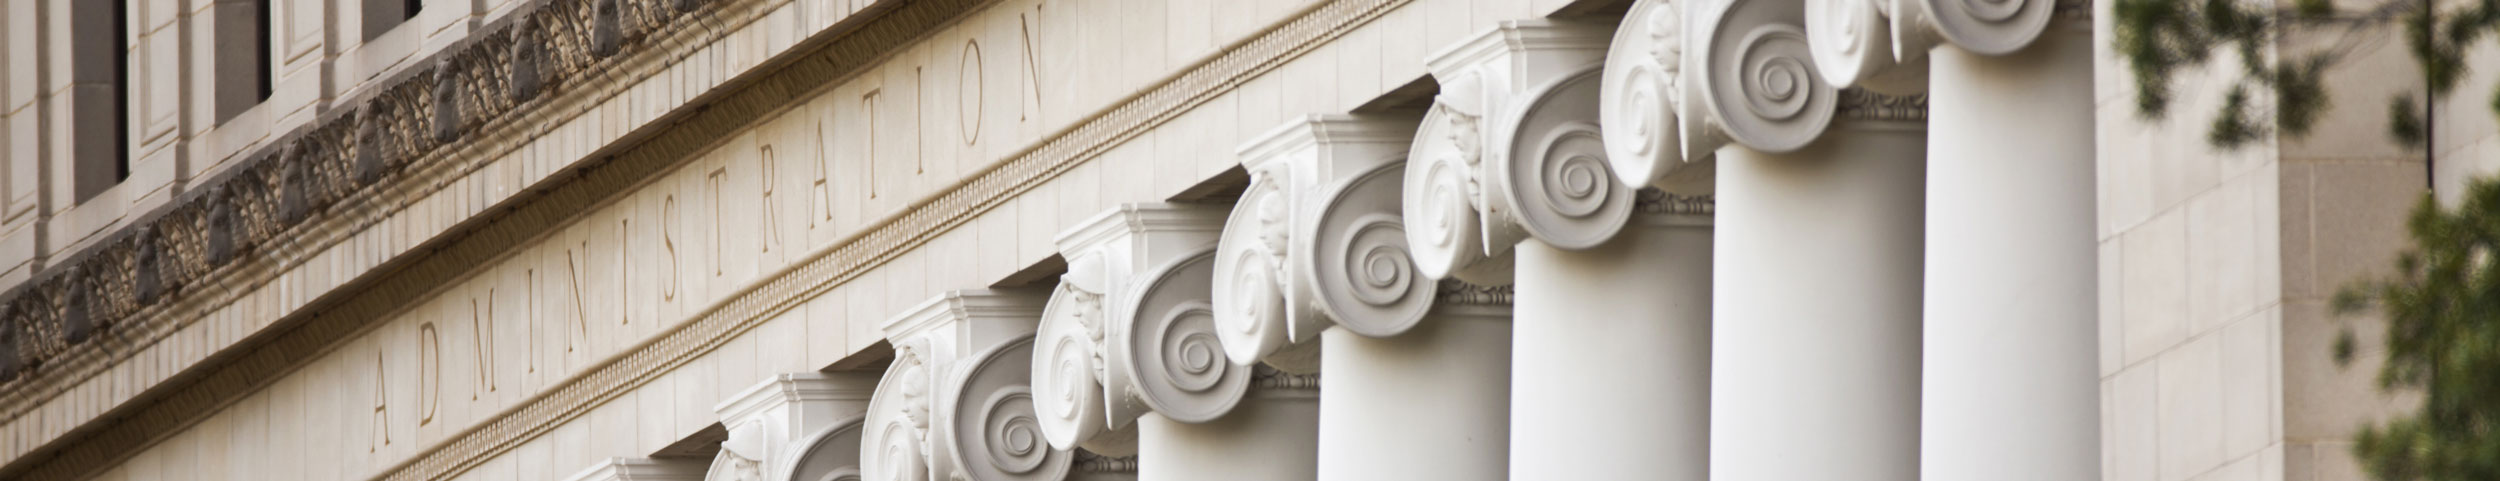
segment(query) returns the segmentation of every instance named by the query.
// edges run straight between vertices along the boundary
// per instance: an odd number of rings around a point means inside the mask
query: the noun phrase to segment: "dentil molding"
[[[1030,371],[1043,435],[1054,449],[1084,449],[1113,457],[1136,454],[1134,420],[1151,411],[1183,423],[1207,422],[1228,413],[1243,397],[1250,383],[1250,368],[1229,363],[1218,338],[1211,298],[1216,243],[1226,211],[1214,206],[1167,204],[1125,204],[1080,223],[1056,241],[1069,266],[1044,311]]]
[[[1411,120],[1333,115],[1298,118],[1246,144],[1239,152],[1253,179],[1227,220],[1216,252],[1213,305],[1219,338],[1228,358],[1237,366],[1264,363],[1287,372],[1310,373],[1320,369],[1317,336],[1332,325],[1373,337],[1396,335],[1418,323],[1433,301],[1433,284],[1420,279],[1408,252],[1399,201],[1406,148],[1417,127]]]

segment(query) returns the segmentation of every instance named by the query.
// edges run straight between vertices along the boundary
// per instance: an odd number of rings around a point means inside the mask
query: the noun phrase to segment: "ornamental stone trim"
[[[586,0],[538,0],[440,52],[437,58],[509,49],[495,38],[519,22],[538,24],[555,45],[543,70],[554,93],[529,104],[510,103],[500,82],[469,82],[464,99],[503,110],[472,116],[461,142],[435,143],[425,127],[434,71],[410,69],[385,77],[303,129],[285,134],[161,208],[0,296],[0,354],[16,354],[0,361],[0,403],[11,430],[38,429],[14,422],[61,394],[309,260],[306,255],[251,255],[319,252],[356,237],[435,191],[517,149],[547,128],[543,119],[575,116],[622,89],[613,82],[579,82],[577,77],[656,72],[675,58],[724,38],[735,29],[691,28],[664,8],[644,8],[653,14],[633,14],[628,55],[601,62],[582,52],[584,30],[551,26],[586,25]],[[430,287],[464,275],[467,268],[547,229],[553,222],[662,171],[728,129],[757,119],[786,95],[747,85],[707,105],[679,107],[704,120],[620,140],[611,155],[597,155],[531,191],[512,196],[507,208],[475,216],[470,226],[441,233],[427,245],[412,247],[392,263],[406,268],[334,291],[334,298],[308,304],[265,328],[256,340],[225,347],[241,355],[204,360],[159,383],[168,394],[124,401],[140,408],[127,415],[71,421],[82,432],[22,446],[0,478],[69,479],[132,453],[253,390],[427,291]],[[812,53],[816,64],[802,66],[799,58],[755,69],[821,85],[979,4],[983,0],[919,0],[910,8],[880,8],[845,20],[795,50]],[[100,335],[85,344],[70,342],[63,325],[74,285],[103,298],[90,305]],[[310,205],[299,223],[278,222],[286,168],[309,163],[302,192]],[[162,285],[154,304],[136,303],[138,243],[144,240],[159,248],[153,275]],[[758,1],[720,2],[698,15],[713,25],[751,23],[767,12]],[[68,273],[81,269],[109,273],[92,282],[73,284]],[[499,72],[497,64],[455,62],[475,76]],[[307,152],[292,163],[278,152]],[[53,434],[14,432],[37,441]]]

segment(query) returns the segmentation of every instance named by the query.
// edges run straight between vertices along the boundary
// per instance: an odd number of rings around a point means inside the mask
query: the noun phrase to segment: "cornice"
[[[570,481],[703,481],[707,465],[701,461],[675,459],[623,458],[607,458],[598,464],[566,479]]]
[[[545,394],[490,416],[448,440],[376,475],[387,481],[448,479],[538,436],[602,403],[691,361],[801,301],[850,280],[1099,155],[1371,21],[1412,0],[1334,0],[1316,6],[1165,81],[1031,147],[904,212],[866,226],[860,234],[821,249],[718,302],[649,341],[546,388]],[[608,158],[607,164],[582,169],[581,181],[563,186],[506,214],[516,218],[559,218],[678,161],[695,146],[786,102],[788,95],[837,80],[888,48],[981,3],[976,0],[917,0],[896,6],[854,31],[842,32],[831,44],[783,56],[789,61],[763,79],[738,84],[739,90],[712,96],[717,104],[655,133],[651,139]],[[155,404],[133,415],[135,422],[104,429],[109,441],[85,443],[53,461],[81,469],[107,465],[114,457],[135,452],[156,435],[188,422],[284,371],[220,369],[187,389],[184,402]],[[321,318],[234,362],[289,367],[354,332],[373,316],[404,299],[369,301],[375,306]],[[505,239],[526,238],[539,227],[525,223],[485,222],[486,226],[431,254],[485,256],[504,250]],[[443,263],[421,262],[385,281],[390,286],[411,278],[427,283],[458,274]]]
[[[1470,66],[1496,62],[1495,57],[1523,52],[1559,50],[1591,50],[1602,51],[1607,47],[1606,26],[1567,21],[1537,19],[1502,21],[1497,27],[1435,52],[1426,61],[1427,70],[1437,77],[1446,77]]]
[[[1059,251],[1071,256],[1136,238],[1139,234],[1176,232],[1216,233],[1222,231],[1225,208],[1218,206],[1186,204],[1122,204],[1105,212],[1088,217],[1054,239]]]
[[[0,389],[12,434],[26,439],[0,475],[52,480],[109,463],[256,388],[383,316],[548,228],[548,220],[571,215],[703,144],[686,139],[715,137],[703,127],[645,131],[617,140],[605,155],[595,154],[443,232],[415,232],[432,237],[364,270],[340,275],[337,287],[279,314],[260,332],[194,364],[181,365],[133,382],[157,388],[119,402],[139,411],[113,417],[92,416],[26,427],[20,417],[217,311],[400,214],[420,201],[548,133],[555,123],[598,107],[627,87],[602,77],[655,73],[768,13],[759,1],[715,1],[689,12],[622,2],[620,49],[599,56],[581,48],[593,25],[590,0],[537,0],[475,30],[448,47],[351,93],[308,125],[235,157],[234,166],[199,180],[170,202],[0,296],[0,341],[21,356],[0,360],[7,373],[33,372]],[[512,58],[531,58],[540,89],[532,97],[508,95],[502,75],[513,71]],[[670,116],[728,119],[759,112],[751,109],[703,109],[705,102],[689,102]],[[851,17],[807,44],[822,44],[891,8],[881,5]],[[534,55],[512,56],[517,31],[545,41]],[[714,107],[740,103],[737,95],[709,100]]]
[[[764,382],[737,393],[714,407],[714,412],[726,423],[736,425],[739,420],[750,419],[766,411],[794,403],[868,398],[873,391],[872,375],[856,373],[809,373],[780,373]]]
[[[998,319],[1032,321],[1041,318],[1044,296],[1028,292],[984,290],[950,290],[910,308],[883,323],[881,327],[888,339],[901,339],[919,335],[953,323]],[[983,346],[964,346],[969,349]]]

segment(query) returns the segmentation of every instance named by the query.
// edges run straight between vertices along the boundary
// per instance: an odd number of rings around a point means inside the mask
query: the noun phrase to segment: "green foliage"
[[[2408,51],[2422,71],[2425,92],[2399,93],[2390,99],[2388,134],[2408,146],[2419,146],[2428,139],[2427,112],[2416,105],[2448,95],[2469,71],[2463,52],[2500,26],[2500,0],[2476,0],[2473,4],[2442,10],[2419,0],[2383,0],[2376,8],[2344,11],[2332,0],[2291,0],[2289,9],[2275,10],[2243,0],[2117,0],[2114,6],[2116,37],[2113,47],[2126,61],[2137,89],[2136,103],[2139,114],[2152,120],[2165,117],[2176,95],[2175,77],[2180,71],[2208,65],[2217,51],[2231,52],[2238,75],[2223,89],[2223,102],[2208,133],[2208,142],[2220,147],[2235,147],[2279,134],[2297,137],[2309,133],[2332,104],[2331,94],[2324,88],[2324,73],[2346,59],[2354,49],[2384,29],[2401,26]],[[2301,33],[2307,38],[2341,39],[2322,48],[2278,49],[2286,33]],[[2495,92],[2494,111],[2500,111],[2500,92]]]
[[[2383,362],[2375,380],[2382,391],[2419,393],[2422,404],[2411,414],[2363,429],[2353,451],[2371,476],[2382,481],[2484,480],[2500,479],[2500,254],[2500,188],[2500,181],[2484,180],[2472,184],[2464,202],[2455,210],[2444,210],[2426,195],[2412,211],[2406,226],[2414,244],[2399,255],[2395,273],[2389,278],[2356,282],[2339,291],[2332,302],[2337,312],[2348,316],[2374,310],[2385,317]],[[2333,354],[2339,364],[2349,365],[2360,353],[2349,325],[2336,338]]]

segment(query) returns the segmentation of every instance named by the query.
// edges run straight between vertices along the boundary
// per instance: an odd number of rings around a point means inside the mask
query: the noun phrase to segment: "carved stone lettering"
[[[983,77],[982,52],[976,39],[967,39],[960,60],[960,67],[958,71],[958,87],[959,127],[966,145],[971,145],[977,142],[980,128],[983,122],[984,107],[982,94],[984,86]]]
[[[881,95],[881,89],[873,89],[862,95],[862,110],[866,124],[863,131],[864,160],[869,198],[874,199],[878,197],[878,178],[876,172],[878,161],[877,140],[880,135],[877,126],[880,115],[878,107],[878,99]]]
[[[668,255],[669,274],[662,280],[662,295],[664,301],[674,301],[680,290],[679,279],[681,275],[679,253],[674,241],[675,233],[678,224],[677,203],[673,195],[667,195],[663,197],[662,210],[662,238],[664,247]]]
[[[541,325],[538,302],[543,292],[534,269],[525,269],[525,290],[526,294],[524,327],[526,327],[527,335],[525,346],[527,350],[525,373],[536,373]]]
[[[779,242],[780,232],[779,222],[773,218],[773,214],[779,212],[774,196],[777,175],[777,161],[773,147],[769,145],[762,145],[760,149],[760,165],[761,169],[760,186],[763,219],[761,223],[765,234],[760,241],[762,252],[770,253],[775,243]]]
[[[629,299],[634,264],[632,261],[630,243],[633,236],[630,227],[630,219],[619,219],[617,244],[615,264],[620,271],[617,280],[619,300]],[[619,308],[620,325],[630,325],[631,309]]]
[[[385,357],[383,351],[377,348],[374,376],[374,403],[372,409],[372,434],[369,438],[369,452],[377,452],[378,448],[390,445],[392,441],[389,435],[388,415],[389,417],[386,383]]]
[[[1041,104],[1037,57],[1034,53],[1035,47],[1035,39],[1032,28],[1033,18],[1040,15],[1041,5],[1037,5],[1033,14],[1019,16],[1023,58],[1022,69],[1026,81],[1019,102],[1019,122],[1030,121],[1039,116]]]
[[[824,148],[829,137],[828,129],[833,119],[828,118],[820,120],[817,126],[818,151],[820,158],[810,160],[814,167],[814,177],[811,194],[815,200],[814,205],[821,213],[821,221],[816,214],[809,216],[810,228],[815,228],[821,223],[829,225],[832,220],[833,208],[828,181],[829,177],[823,153],[827,152]]]
[[[722,194],[725,187],[727,168],[723,167],[712,172],[706,177],[707,191],[707,202],[711,207],[711,242],[708,250],[711,254],[710,264],[714,269],[714,276],[718,277],[724,274],[722,252],[725,248],[722,230],[726,230],[726,220],[724,215],[728,213],[724,208]]]
[[[494,392],[498,389],[495,376],[494,322],[492,303],[494,296],[493,289],[489,287],[487,295],[487,304],[482,308],[476,298],[469,299],[472,309],[472,324],[473,346],[475,355],[476,377],[472,387],[472,401],[478,400],[481,393]]]
[[[420,426],[429,425],[434,420],[440,404],[440,339],[439,330],[433,322],[426,322],[419,325],[419,336],[417,340],[419,378]]]
[[[912,88],[914,99],[915,125],[913,143],[914,175],[925,174],[925,152],[926,136],[916,134],[931,130],[926,123],[930,104],[927,85],[925,81],[925,67],[915,66]]]
[[[587,344],[589,335],[587,331],[588,314],[583,296],[584,289],[581,273],[581,262],[577,260],[576,249],[567,249],[566,254],[567,267],[571,290],[571,295],[574,305],[575,334],[579,336],[580,344]],[[574,335],[567,335],[566,340],[566,353],[574,352],[576,344]],[[588,257],[588,242],[584,241],[578,250],[580,257]]]

